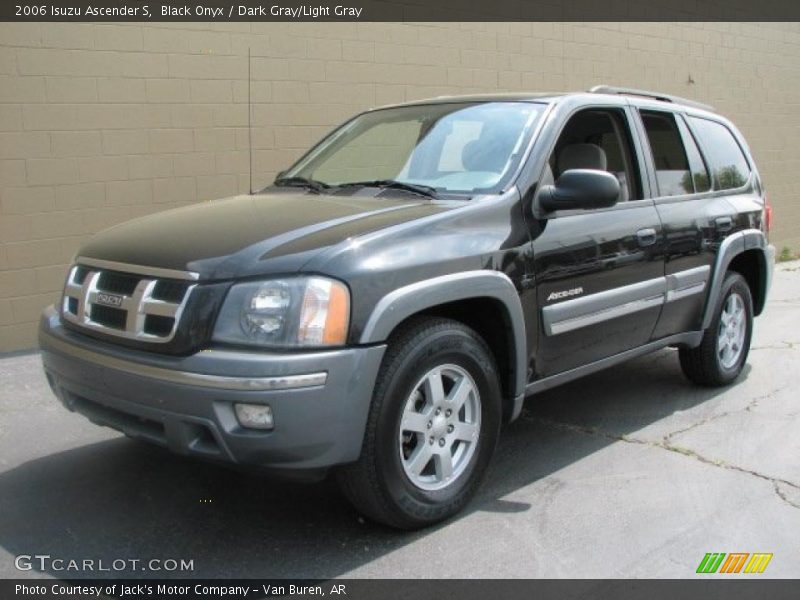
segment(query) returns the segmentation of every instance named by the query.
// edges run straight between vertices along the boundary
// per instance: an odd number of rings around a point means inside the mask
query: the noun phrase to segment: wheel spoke
[[[429,420],[427,416],[421,413],[412,411],[408,411],[404,413],[401,424],[401,431],[408,431],[420,433],[424,433],[427,429],[427,425]]]
[[[745,341],[748,325],[748,316],[743,298],[737,293],[732,292],[726,300],[719,318],[720,323],[717,344],[717,353],[720,365],[727,370],[733,368],[741,357],[745,347]]]
[[[724,344],[721,349],[720,354],[723,365],[728,366],[729,364],[731,353],[731,347],[729,341],[727,338]]]
[[[441,480],[449,479],[453,474],[453,467],[452,456],[450,452],[450,448],[449,447],[434,455],[434,463],[437,477]]]
[[[410,471],[416,475],[418,475],[423,471],[430,461],[433,454],[432,453],[431,446],[427,443],[422,442],[419,446],[413,456],[409,460],[407,465]]]
[[[426,379],[424,385],[427,399],[429,403],[438,404],[442,402],[445,398],[441,371],[437,369],[430,373]]]
[[[453,434],[457,440],[472,442],[476,441],[478,429],[475,424],[461,422],[456,425]]]
[[[398,440],[399,457],[405,474],[413,485],[422,490],[439,490],[449,487],[464,474],[475,457],[481,432],[481,398],[479,390],[473,378],[465,368],[450,362],[434,366],[421,375],[411,393],[406,399],[404,411],[399,415]]]
[[[464,404],[473,388],[467,377],[462,377],[454,386],[449,395],[448,399],[448,403],[452,408],[454,412],[458,413]]]

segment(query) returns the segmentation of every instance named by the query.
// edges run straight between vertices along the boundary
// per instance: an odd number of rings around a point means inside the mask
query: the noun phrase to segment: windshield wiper
[[[383,180],[373,180],[357,182],[350,182],[336,185],[337,188],[358,187],[374,187],[392,189],[396,189],[406,191],[431,198],[438,198],[438,194],[436,188],[429,186],[419,184],[415,184],[389,179]]]
[[[274,182],[275,185],[281,187],[304,187],[318,194],[322,193],[323,191],[328,190],[331,186],[321,181],[303,177],[279,177]]]

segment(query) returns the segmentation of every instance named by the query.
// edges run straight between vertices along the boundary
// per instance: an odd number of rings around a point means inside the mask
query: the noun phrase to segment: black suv
[[[525,94],[440,98],[367,111],[335,130],[262,191],[143,217],[100,233],[83,246],[68,274],[62,301],[42,315],[40,341],[46,377],[63,404],[93,421],[186,455],[319,478],[333,468],[346,496],[367,516],[399,528],[423,527],[454,514],[464,506],[485,474],[502,424],[519,416],[524,397],[662,347],[676,347],[683,371],[696,384],[727,385],[738,376],[747,358],[754,318],[764,309],[775,250],[766,242],[771,212],[751,154],[737,128],[709,108],[686,100],[642,91],[603,87],[574,94]]]

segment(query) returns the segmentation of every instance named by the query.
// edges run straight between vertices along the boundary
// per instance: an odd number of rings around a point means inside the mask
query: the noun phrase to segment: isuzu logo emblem
[[[113,307],[121,307],[124,299],[124,296],[109,293],[99,292],[96,296],[95,303],[98,304]]]

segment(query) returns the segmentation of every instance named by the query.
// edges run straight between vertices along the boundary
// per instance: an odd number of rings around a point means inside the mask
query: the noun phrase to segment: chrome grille
[[[153,269],[154,275],[149,275],[146,268],[95,260],[86,260],[84,264],[77,264],[71,268],[64,290],[61,314],[66,321],[87,329],[129,339],[157,343],[170,342],[175,335],[181,314],[194,287],[194,274],[178,272],[168,272],[176,275],[177,279],[160,277],[164,270]]]

